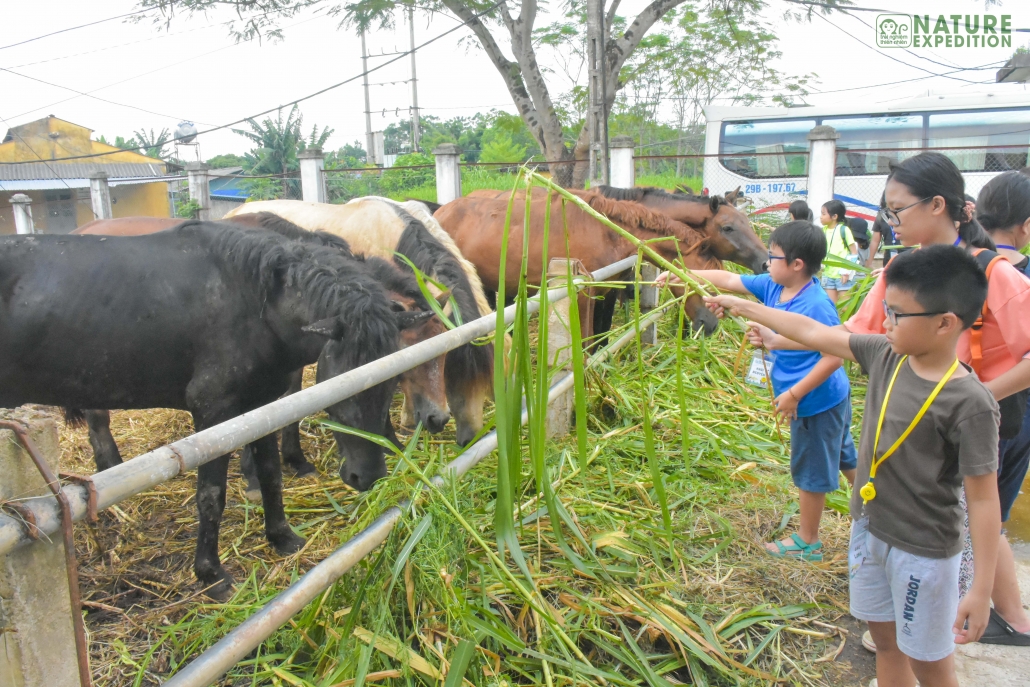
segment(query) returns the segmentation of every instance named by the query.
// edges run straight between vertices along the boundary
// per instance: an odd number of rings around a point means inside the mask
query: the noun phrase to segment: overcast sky
[[[201,130],[258,113],[361,73],[360,42],[350,31],[337,28],[337,20],[310,13],[284,21],[284,41],[237,43],[228,35],[222,14],[175,17],[168,28],[116,20],[0,50],[0,72],[0,128],[23,123],[51,114],[95,130],[95,137],[131,136],[134,129],[173,129],[182,118],[194,121]],[[911,52],[876,49],[872,25],[877,13],[862,12],[799,23],[783,21],[784,0],[771,0],[765,17],[778,34],[783,55],[775,66],[786,74],[817,72],[819,80],[807,101],[815,105],[848,102],[885,102],[933,92],[1024,92],[1023,85],[974,84],[938,76],[888,87],[879,85],[1008,59],[1012,49],[916,49]],[[464,27],[418,52],[419,101],[424,113],[444,118],[497,108],[515,112],[502,82],[483,53],[459,41],[471,34]],[[4,3],[4,27],[0,47],[54,31],[134,11],[134,0],[10,0]],[[363,96],[360,79],[302,103],[306,129],[315,123],[335,129],[328,148],[364,138]],[[372,86],[373,130],[406,116],[411,87],[405,83]],[[891,11],[915,14],[984,13],[984,0],[892,0]],[[250,142],[226,129],[201,136],[202,156],[248,150]],[[396,31],[379,31],[368,36],[371,53],[408,49],[408,26],[401,21]],[[458,21],[441,14],[431,20],[416,15],[416,43],[421,43],[455,26]],[[992,14],[1011,14],[1013,28],[1030,28],[1030,3],[1010,0],[989,10]],[[408,80],[411,60],[406,57],[370,76],[372,83]],[[954,77],[974,82],[993,81],[995,65],[988,70],[959,72]],[[619,8],[629,17],[646,4],[645,0],[625,0]],[[1030,33],[1015,33],[1012,47],[1028,44]],[[883,0],[855,0],[857,6],[882,6]],[[29,80],[10,71],[50,83]],[[370,59],[370,67],[386,60]]]

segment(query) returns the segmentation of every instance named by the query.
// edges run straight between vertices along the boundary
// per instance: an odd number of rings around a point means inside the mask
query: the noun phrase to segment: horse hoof
[[[234,580],[224,569],[220,568],[211,575],[206,575],[200,582],[202,588],[206,588],[204,594],[214,600],[220,602],[226,602],[232,597],[234,590]]]
[[[274,537],[270,537],[269,542],[278,555],[287,556],[295,553],[303,547],[306,541],[304,538],[297,535],[291,530],[287,529],[288,530]]]
[[[262,499],[261,489],[256,487],[254,488],[247,488],[244,493],[245,498],[249,501],[255,503],[261,503]]]
[[[294,473],[295,476],[299,478],[310,476],[317,476],[318,472],[314,465],[305,461],[302,463],[296,464],[292,464],[289,466]]]

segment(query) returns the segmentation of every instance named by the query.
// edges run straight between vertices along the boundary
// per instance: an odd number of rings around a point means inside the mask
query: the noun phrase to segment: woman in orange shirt
[[[973,251],[996,248],[990,236],[973,217],[973,206],[966,203],[963,177],[951,159],[935,152],[925,152],[897,164],[892,164],[885,191],[886,207],[882,212],[901,244],[907,246],[943,244],[958,245]],[[987,300],[988,312],[984,318],[981,333],[982,360],[979,377],[999,401],[1030,387],[1030,282],[1006,260],[999,260],[991,271]],[[1002,534],[992,596],[995,612],[1001,617],[992,622],[1015,632],[1002,632],[1003,642],[1030,646],[1030,619],[1021,603],[1013,553],[1006,538]],[[857,313],[841,326],[853,333],[886,333],[882,304],[887,286],[881,273]],[[757,328],[751,336],[752,342],[770,348],[797,348],[796,344],[763,328]],[[958,358],[967,365],[973,361],[969,329],[959,339],[957,350]]]

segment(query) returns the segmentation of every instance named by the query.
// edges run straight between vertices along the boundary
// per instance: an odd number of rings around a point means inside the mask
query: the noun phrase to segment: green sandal
[[[790,536],[794,544],[784,546],[780,540],[773,542],[779,551],[772,551],[763,545],[763,550],[771,556],[779,558],[793,558],[806,561],[822,561],[823,555],[817,552],[822,548],[822,544],[819,540],[811,544],[807,544],[796,532]]]

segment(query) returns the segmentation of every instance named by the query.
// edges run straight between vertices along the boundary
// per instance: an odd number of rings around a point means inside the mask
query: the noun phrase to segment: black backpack
[[[868,248],[870,241],[869,224],[864,218],[858,217],[852,217],[847,219],[847,223],[858,247],[864,250]],[[842,241],[844,241],[844,234],[842,228],[841,233]]]

